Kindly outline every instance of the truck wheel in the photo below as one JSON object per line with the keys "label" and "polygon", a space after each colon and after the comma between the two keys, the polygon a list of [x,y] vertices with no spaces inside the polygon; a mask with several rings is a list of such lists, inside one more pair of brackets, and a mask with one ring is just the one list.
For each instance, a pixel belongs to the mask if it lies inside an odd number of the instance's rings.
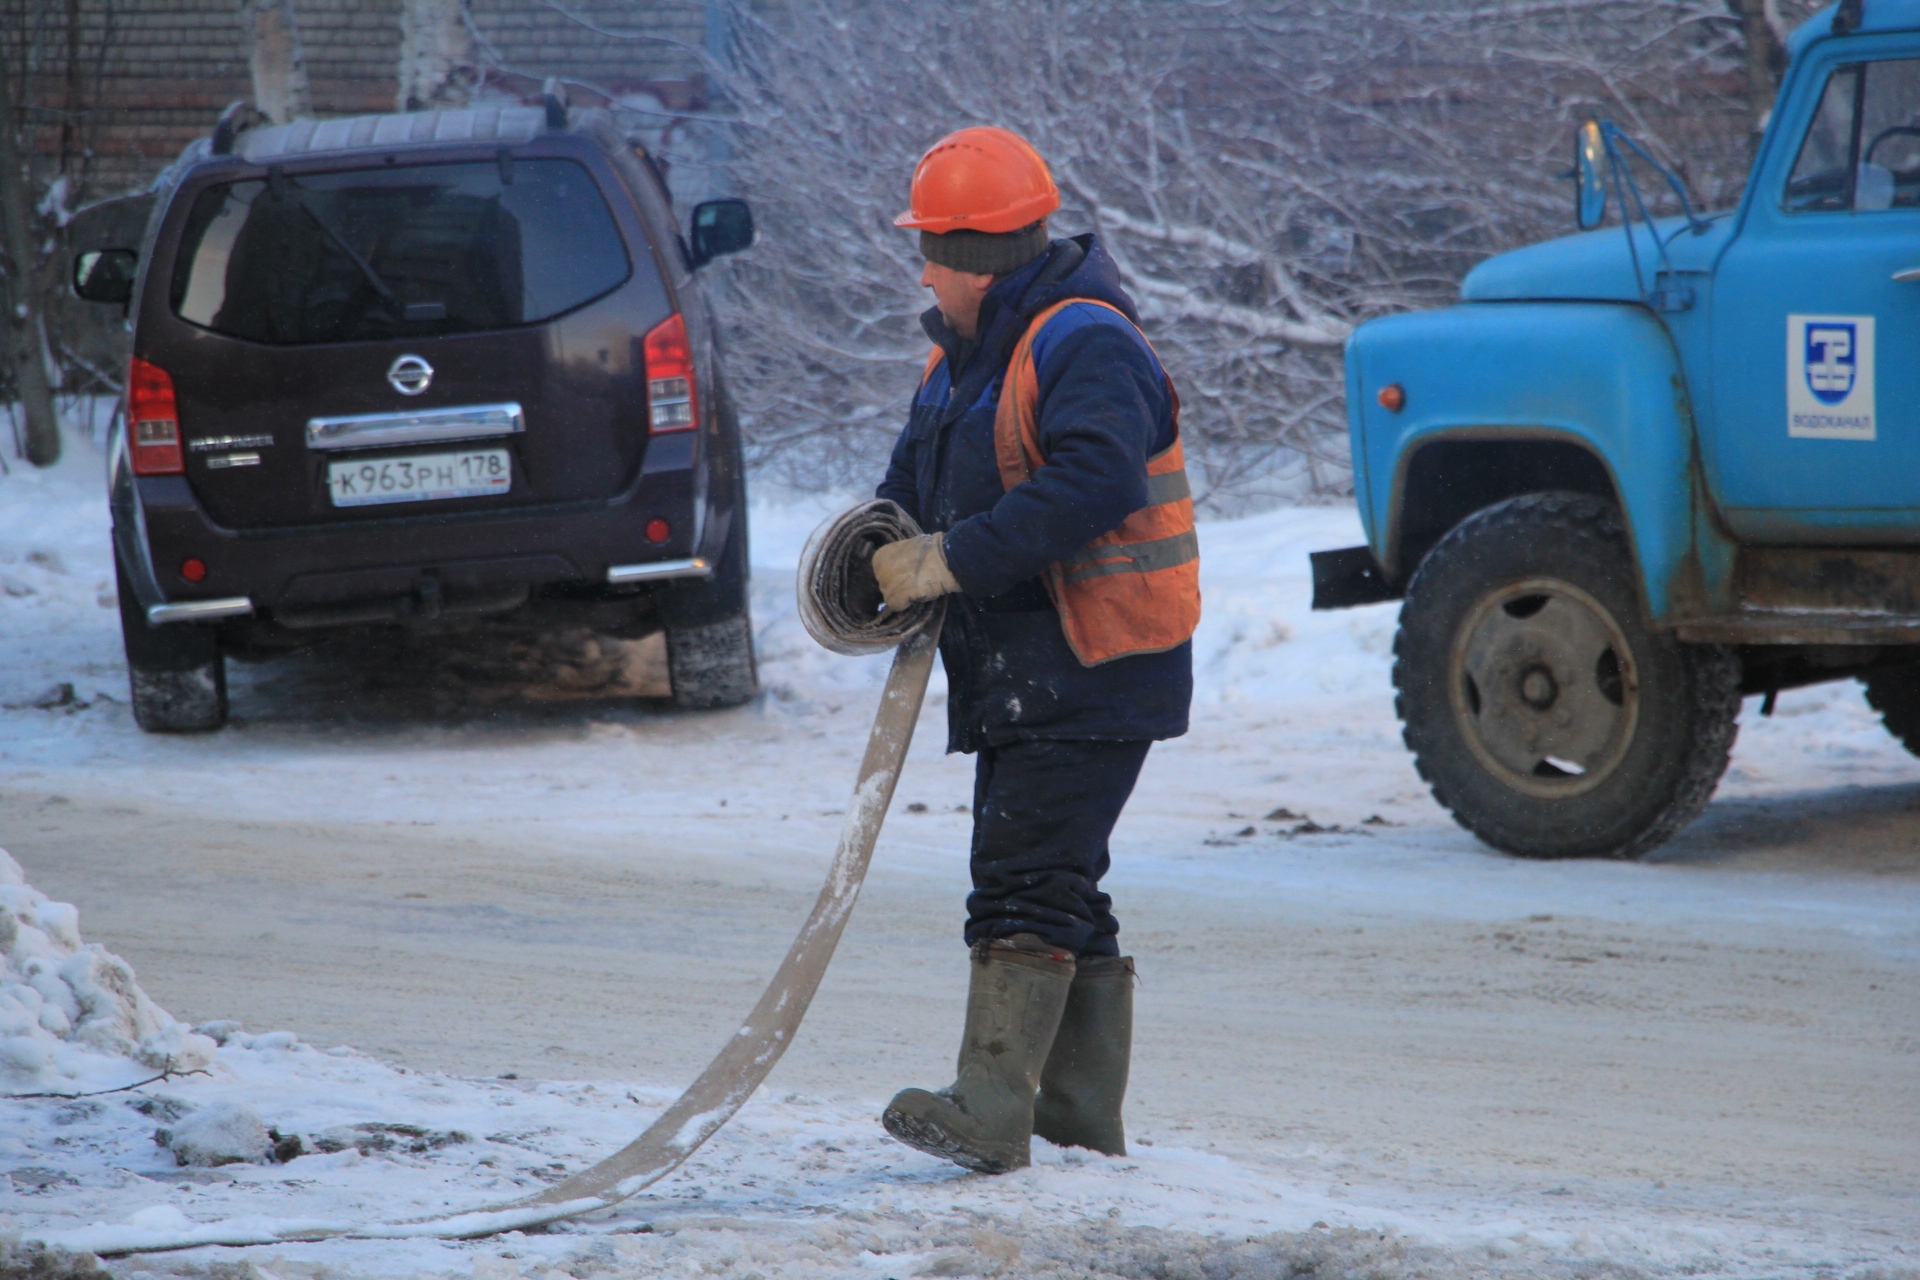
{"label": "truck wheel", "polygon": [[1920,755],[1920,664],[1891,668],[1871,673],[1861,678],[1868,704],[1880,714],[1885,728],[1913,754]]}
{"label": "truck wheel", "polygon": [[116,580],[124,648],[129,674],[131,701],[136,723],[145,732],[192,732],[217,730],[228,721],[228,702],[225,665],[214,628],[187,624],[151,627],[116,553]]}
{"label": "truck wheel", "polygon": [[1521,496],[1478,512],[1457,526],[1428,553],[1410,583],[1395,648],[1396,707],[1420,774],[1459,823],[1494,848],[1526,857],[1637,857],[1671,837],[1704,807],[1726,766],[1740,705],[1738,659],[1727,647],[1684,644],[1644,626],[1633,562],[1616,507],[1583,494],[1546,493]]}
{"label": "truck wheel", "polygon": [[692,710],[736,706],[750,701],[759,690],[750,616],[743,614],[714,623],[666,628],[669,675],[674,705]]}

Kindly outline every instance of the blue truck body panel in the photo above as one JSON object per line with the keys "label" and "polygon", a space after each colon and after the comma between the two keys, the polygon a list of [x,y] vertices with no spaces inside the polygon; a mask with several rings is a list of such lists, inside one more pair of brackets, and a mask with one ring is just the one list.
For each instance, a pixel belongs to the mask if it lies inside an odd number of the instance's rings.
{"label": "blue truck body panel", "polygon": [[[1492,257],[1469,274],[1454,308],[1369,321],[1348,342],[1347,390],[1356,490],[1371,549],[1389,580],[1410,576],[1398,526],[1411,463],[1421,448],[1437,440],[1559,440],[1583,448],[1602,464],[1624,509],[1651,619],[1665,623],[1720,614],[1735,606],[1732,578],[1740,545],[1920,545],[1920,217],[1908,195],[1877,205],[1858,193],[1872,180],[1869,143],[1846,191],[1852,207],[1820,207],[1790,200],[1790,181],[1817,112],[1854,65],[1920,58],[1920,0],[1866,0],[1862,25],[1851,34],[1832,35],[1832,6],[1794,33],[1792,61],[1747,189],[1735,211],[1635,225],[1630,234],[1616,225]],[[1375,397],[1390,382],[1405,388],[1405,408],[1390,412]],[[1686,301],[1656,309],[1648,300],[1653,289],[1676,289]]]}
{"label": "blue truck body panel", "polygon": [[[1637,281],[1621,227],[1609,227],[1536,244],[1496,256],[1478,265],[1463,281],[1460,294],[1462,301],[1531,300],[1563,299],[1640,303],[1644,291]],[[1634,236],[1643,274],[1650,285],[1660,257],[1657,236],[1675,270],[1685,275],[1709,272],[1728,241],[1734,224],[1730,214],[1707,215],[1705,233],[1693,234],[1684,218],[1657,219],[1651,227],[1635,225]]]}
{"label": "blue truck body panel", "polygon": [[[1703,406],[1703,466],[1726,525],[1741,541],[1762,544],[1920,543],[1920,282],[1895,280],[1897,273],[1920,266],[1920,209],[1909,207],[1817,213],[1789,212],[1780,199],[1828,79],[1841,66],[1869,60],[1920,57],[1920,36],[1902,32],[1812,41],[1797,60],[1776,110],[1776,130],[1758,158],[1738,232],[1713,271],[1711,331],[1690,344],[1707,353],[1711,365],[1693,375],[1693,386],[1712,395],[1711,410]],[[1837,415],[1829,428],[1802,429],[1805,407],[1795,408],[1782,321],[1818,315],[1854,331],[1858,378],[1871,386],[1872,429],[1850,433]],[[1920,22],[1920,7],[1875,0],[1864,7],[1870,23],[1889,22],[1889,11],[1904,8]]]}
{"label": "blue truck body panel", "polygon": [[1477,304],[1375,320],[1356,332],[1347,350],[1350,391],[1397,382],[1409,389],[1405,407],[1395,414],[1364,394],[1353,394],[1356,482],[1369,545],[1390,576],[1404,577],[1413,566],[1400,564],[1396,520],[1410,464],[1421,447],[1441,440],[1514,439],[1557,440],[1579,445],[1599,458],[1611,476],[1625,509],[1651,615],[1660,620],[1671,615],[1677,576],[1689,600],[1724,598],[1731,548],[1713,545],[1707,564],[1696,564],[1698,496],[1688,481],[1695,437],[1677,352],[1661,321],[1642,306],[1610,302],[1514,302]]}

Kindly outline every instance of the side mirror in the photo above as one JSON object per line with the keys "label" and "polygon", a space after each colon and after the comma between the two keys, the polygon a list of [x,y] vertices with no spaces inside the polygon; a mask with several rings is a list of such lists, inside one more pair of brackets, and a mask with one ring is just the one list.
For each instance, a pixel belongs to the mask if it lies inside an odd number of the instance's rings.
{"label": "side mirror", "polygon": [[1580,126],[1575,138],[1575,163],[1573,175],[1576,185],[1576,221],[1581,230],[1590,230],[1600,226],[1605,214],[1607,199],[1603,168],[1606,157],[1605,144],[1599,122],[1590,120]]}
{"label": "side mirror", "polygon": [[134,250],[121,248],[82,252],[73,262],[72,287],[76,296],[89,302],[126,304],[131,299],[139,255]]}
{"label": "side mirror", "polygon": [[723,199],[700,203],[692,213],[691,250],[691,266],[697,268],[718,257],[747,249],[754,243],[756,236],[751,210],[746,201],[738,199]]}

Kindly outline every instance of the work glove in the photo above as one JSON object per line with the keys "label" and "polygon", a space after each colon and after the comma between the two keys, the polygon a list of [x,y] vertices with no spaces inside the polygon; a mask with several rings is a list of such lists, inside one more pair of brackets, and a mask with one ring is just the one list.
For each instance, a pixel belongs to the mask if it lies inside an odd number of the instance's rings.
{"label": "work glove", "polygon": [[944,535],[939,533],[910,538],[881,547],[873,555],[872,566],[889,610],[902,610],[915,603],[935,599],[962,589],[949,570],[944,551]]}

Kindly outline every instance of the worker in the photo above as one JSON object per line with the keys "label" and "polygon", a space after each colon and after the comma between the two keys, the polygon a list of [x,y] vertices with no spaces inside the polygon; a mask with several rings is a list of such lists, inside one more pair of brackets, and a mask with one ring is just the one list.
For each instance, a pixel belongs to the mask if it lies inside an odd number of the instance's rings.
{"label": "worker", "polygon": [[1199,618],[1198,551],[1173,387],[1145,337],[1114,262],[1093,235],[1050,239],[1047,219],[1061,204],[1049,167],[1030,143],[1006,129],[979,127],[946,136],[918,162],[900,227],[916,230],[934,305],[920,319],[935,347],[877,496],[898,502],[927,533],[879,549],[872,562],[888,608],[947,597],[940,647],[949,685],[949,750],[977,755],[967,923],[971,983],[956,1082],[936,1093],[908,1088],[888,1104],[882,1122],[897,1139],[981,1173],[1027,1166],[1031,1137],[1122,1156],[1135,964],[1117,946],[1118,925],[1100,883],[1109,868],[1109,839],[1153,742],[1186,732],[1192,687],[1191,636]]}

